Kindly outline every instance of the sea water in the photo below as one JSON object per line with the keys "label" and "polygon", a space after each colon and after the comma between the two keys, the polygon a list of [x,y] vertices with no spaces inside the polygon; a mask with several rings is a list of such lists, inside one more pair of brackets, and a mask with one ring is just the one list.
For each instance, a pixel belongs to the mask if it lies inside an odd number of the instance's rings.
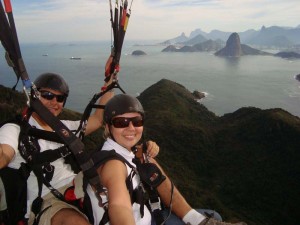
{"label": "sea water", "polygon": [[[296,116],[300,116],[300,83],[294,77],[300,73],[300,59],[289,60],[271,56],[245,56],[238,58],[224,58],[215,56],[212,52],[182,53],[162,52],[164,46],[152,45],[134,45],[141,42],[125,42],[120,63],[121,69],[118,76],[121,87],[129,94],[138,95],[147,88],[164,78],[181,84],[191,91],[197,90],[206,93],[206,97],[201,102],[211,111],[220,116],[226,113],[230,113],[242,107],[251,106],[263,109],[276,108],[281,108]],[[46,72],[53,72],[61,74],[68,82],[71,90],[66,107],[81,112],[95,93],[99,92],[100,88],[103,83],[105,63],[110,53],[110,42],[98,42],[78,43],[57,43],[25,44],[21,46],[23,57],[29,76],[32,81],[40,74]],[[16,78],[12,69],[8,66],[4,57],[4,49],[0,47],[0,83],[11,88],[15,84]],[[135,50],[141,50],[146,52],[146,56],[132,56],[131,53]],[[79,57],[81,60],[71,60],[70,57]],[[17,88],[21,90],[22,83],[20,81]]]}

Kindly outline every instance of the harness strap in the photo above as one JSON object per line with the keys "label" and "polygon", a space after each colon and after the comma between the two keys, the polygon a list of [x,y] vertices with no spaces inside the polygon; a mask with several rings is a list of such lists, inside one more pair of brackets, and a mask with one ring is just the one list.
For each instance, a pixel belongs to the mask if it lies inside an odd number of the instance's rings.
{"label": "harness strap", "polygon": [[53,150],[53,149],[46,150],[44,151],[33,155],[31,160],[30,163],[31,164],[43,164],[52,162],[60,158],[63,158],[71,154],[71,153],[67,147],[63,146],[58,148]]}
{"label": "harness strap", "polygon": [[104,225],[109,222],[109,219],[108,210],[105,210],[102,218],[100,222],[99,221],[99,225]]}
{"label": "harness strap", "polygon": [[51,205],[42,210],[34,220],[33,225],[38,225],[41,217],[43,213],[51,207],[53,207]]}
{"label": "harness strap", "polygon": [[76,134],[80,132],[79,137],[83,140],[85,135],[85,131],[87,124],[88,119],[93,109],[93,108],[97,108],[104,109],[105,107],[104,105],[100,105],[96,104],[96,101],[102,96],[106,93],[110,91],[115,88],[116,88],[120,89],[124,94],[125,92],[121,87],[116,79],[114,81],[99,93],[96,93],[90,101],[88,105],[87,105],[81,118],[80,124],[76,132],[74,133]]}
{"label": "harness strap", "polygon": [[149,192],[148,190],[149,198],[149,203],[151,211],[157,225],[163,224],[165,219],[164,218],[162,214],[162,211],[160,198],[156,189],[151,188]]}
{"label": "harness strap", "polygon": [[[110,160],[116,159],[121,161],[130,167],[132,170],[126,180],[126,185],[130,195],[132,205],[135,202],[139,204],[140,204],[140,211],[142,218],[144,214],[144,194],[145,194],[144,190],[140,184],[137,189],[133,190],[132,179],[134,175],[138,174],[138,173],[135,167],[128,162],[124,157],[119,154],[114,150],[106,151],[100,151],[102,150],[94,152],[91,157],[93,160],[96,167],[97,168],[105,163]],[[104,214],[99,224],[99,225],[103,225],[107,223],[109,220],[108,212],[108,208],[103,206],[104,210]]]}
{"label": "harness strap", "polygon": [[131,200],[132,204],[135,203],[141,204],[140,205],[140,213],[142,218],[144,217],[144,213],[145,199],[145,190],[142,183],[140,183],[137,189],[133,190],[131,196]]}
{"label": "harness strap", "polygon": [[5,15],[5,12],[2,3],[2,1],[0,1],[0,40],[2,44],[6,51],[5,57],[7,61],[8,65],[12,67],[17,77],[17,81],[15,85],[14,84],[13,89],[14,91],[16,87],[20,78],[20,73],[18,72],[17,63],[17,55],[15,49],[11,32],[10,26],[7,19]]}
{"label": "harness strap", "polygon": [[[154,164],[149,162],[144,161],[144,163],[142,163],[140,157],[139,159],[137,154],[138,152],[136,149],[136,156],[133,162],[137,165],[137,169],[139,173],[142,183],[147,191],[149,197],[149,201],[148,204],[155,221],[157,225],[163,224],[165,220],[162,214],[161,203],[160,198],[157,191],[157,186],[163,182],[166,178],[161,172],[159,168]],[[142,146],[146,146],[145,144]]]}
{"label": "harness strap", "polygon": [[58,143],[63,144],[64,144],[63,140],[54,132],[48,131],[43,130],[31,127],[32,128],[28,130],[28,135],[33,136],[39,139],[42,139]]}
{"label": "harness strap", "polygon": [[32,202],[32,206],[31,211],[35,214],[35,218],[41,210],[42,205],[43,201],[42,196],[41,198],[42,193],[43,179],[43,175],[42,168],[40,168],[36,167],[32,169],[37,178],[38,186],[38,197]]}
{"label": "harness strap", "polygon": [[84,174],[88,179],[91,185],[95,187],[97,194],[98,201],[102,201],[99,195],[103,191],[103,187],[100,182],[98,175],[93,162],[85,151],[84,149],[84,145],[79,138],[78,138],[57,118],[48,110],[46,108],[38,99],[33,98],[31,101],[31,106],[46,123],[50,125],[50,126],[58,135],[63,140],[67,147],[71,150],[74,155]]}
{"label": "harness strap", "polygon": [[27,209],[27,177],[24,177],[22,172],[18,169],[14,169],[9,167],[6,167],[0,170],[0,176],[3,182],[5,193],[7,207],[7,211],[6,218],[7,224],[17,224],[21,221],[24,221],[24,219]]}
{"label": "harness strap", "polygon": [[[28,178],[32,170],[37,178],[38,186],[38,197],[33,201],[31,210],[35,215],[35,219],[36,221],[40,220],[37,218],[41,213],[41,209],[43,201],[42,197],[42,188],[44,184],[56,198],[62,201],[65,201],[64,197],[57,189],[53,188],[50,182],[52,179],[54,172],[54,167],[49,163],[72,153],[64,146],[53,150],[51,149],[40,152],[40,148],[36,137],[32,138],[31,134],[38,134],[36,131],[41,130],[32,127],[26,120],[16,119],[21,129],[19,137],[20,145],[21,147],[18,149],[22,149],[21,154],[27,163],[22,163],[20,169],[24,177]],[[47,139],[43,135],[55,132],[44,132],[44,134],[38,136]],[[58,137],[57,134],[52,137]],[[30,133],[29,131],[35,131]]]}

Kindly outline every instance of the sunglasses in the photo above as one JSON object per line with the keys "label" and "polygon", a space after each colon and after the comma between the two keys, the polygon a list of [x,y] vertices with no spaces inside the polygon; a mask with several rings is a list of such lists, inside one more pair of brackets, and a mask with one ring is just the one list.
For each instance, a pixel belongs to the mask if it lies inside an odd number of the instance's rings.
{"label": "sunglasses", "polygon": [[129,126],[130,122],[132,122],[132,125],[135,127],[139,127],[143,126],[144,122],[143,118],[142,116],[139,116],[130,118],[124,117],[116,117],[111,120],[111,124],[116,128],[125,128]]}
{"label": "sunglasses", "polygon": [[54,99],[55,96],[57,102],[61,103],[65,101],[66,100],[66,96],[64,95],[57,95],[52,93],[48,91],[40,91],[40,95],[45,99],[50,100]]}

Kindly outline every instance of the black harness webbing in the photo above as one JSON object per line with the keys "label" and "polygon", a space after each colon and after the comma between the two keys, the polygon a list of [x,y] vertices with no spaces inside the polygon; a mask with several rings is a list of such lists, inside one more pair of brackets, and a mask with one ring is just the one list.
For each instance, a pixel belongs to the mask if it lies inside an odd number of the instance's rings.
{"label": "black harness webbing", "polygon": [[17,54],[15,49],[12,35],[11,31],[10,26],[5,15],[5,13],[1,0],[0,3],[0,39],[3,46],[6,50],[6,54],[5,55],[8,65],[12,67],[17,77],[17,81],[13,88],[14,89],[15,89],[18,83],[20,77],[20,73],[17,71],[19,71],[17,67]]}
{"label": "black harness webbing", "polygon": [[[46,210],[46,209],[41,210],[43,200],[41,196],[42,194],[42,186],[45,185],[56,198],[62,201],[70,203],[65,200],[64,195],[60,193],[57,189],[53,188],[50,182],[53,176],[55,168],[50,163],[60,158],[64,158],[72,153],[68,149],[65,145],[56,149],[50,149],[40,152],[40,147],[37,139],[44,139],[48,141],[53,141],[62,142],[61,140],[55,132],[45,131],[40,133],[39,131],[44,131],[33,127],[29,124],[25,118],[29,118],[28,109],[25,117],[18,116],[17,115],[15,119],[4,122],[1,126],[6,123],[14,123],[20,126],[19,143],[19,150],[21,155],[27,163],[22,163],[18,170],[20,175],[26,180],[27,180],[31,172],[33,172],[37,178],[38,188],[38,197],[33,201],[31,210],[35,215],[34,225],[37,225],[41,216]],[[25,192],[24,194],[25,198],[27,196]],[[10,211],[9,215],[13,215]]]}
{"label": "black harness webbing", "polygon": [[[140,206],[140,212],[143,218],[144,212],[144,198],[143,200],[144,193],[142,193],[143,190],[139,188],[135,190],[133,190],[132,179],[136,173],[137,175],[138,173],[135,167],[129,163],[126,159],[115,151],[116,150],[106,151],[98,150],[92,154],[92,158],[96,167],[97,168],[104,164],[105,163],[110,160],[116,159],[119,160],[130,167],[132,170],[129,176],[127,177],[126,181],[126,185],[129,192],[132,204],[136,202],[141,205]],[[108,207],[107,205],[103,205],[104,213],[99,225],[105,225],[108,221],[109,223]]]}
{"label": "black harness webbing", "polygon": [[[148,203],[151,212],[156,224],[159,225],[164,224],[165,220],[162,214],[162,211],[160,198],[156,188],[163,182],[166,178],[155,164],[146,161],[142,164],[140,159],[136,157],[133,162],[137,165],[137,169],[139,173],[140,177],[143,182],[146,192],[147,190],[149,200]],[[143,146],[147,146],[144,143]]]}
{"label": "black harness webbing", "polygon": [[83,114],[81,118],[80,124],[75,134],[79,133],[79,137],[83,140],[85,135],[85,130],[87,123],[89,117],[91,113],[94,108],[99,108],[104,109],[105,106],[96,104],[96,101],[102,96],[106,93],[110,91],[115,88],[117,88],[124,93],[126,92],[121,88],[121,87],[116,79],[115,78],[111,84],[107,86],[105,90],[99,93],[96,93],[90,101],[86,107]]}
{"label": "black harness webbing", "polygon": [[[28,103],[33,110],[55,131],[74,155],[80,166],[83,172],[89,180],[89,181],[96,189],[98,191],[103,190],[99,180],[96,170],[94,169],[92,160],[90,160],[87,154],[84,150],[84,145],[79,138],[78,138],[57,118],[39,101],[38,96],[30,96],[30,100],[28,97]],[[0,32],[7,35],[1,35],[1,41],[4,42],[4,46],[9,53],[12,58],[14,62],[15,70],[17,76],[22,78],[23,83],[25,88],[32,87],[23,61],[21,52],[19,44],[11,6],[10,1],[5,1],[5,5],[8,19],[8,22],[5,15],[3,7],[1,1],[0,8],[0,14],[3,21],[1,19],[1,28],[5,33]]]}
{"label": "black harness webbing", "polygon": [[[149,200],[148,206],[157,225],[164,224],[165,220],[162,214],[161,203],[160,198],[156,189],[159,184],[165,180],[165,177],[161,173],[161,172],[155,164],[147,162],[145,163],[141,163],[140,159],[136,158],[132,161],[138,166],[136,168],[127,161],[124,157],[119,154],[114,150],[108,151],[102,151],[100,150],[93,153],[92,158],[96,167],[97,168],[102,165],[109,160],[116,159],[121,161],[127,165],[133,170],[133,174],[129,175],[126,180],[126,185],[128,189],[130,196],[132,204],[135,202],[140,204],[140,213],[142,218],[144,215],[144,206],[146,202],[145,199],[145,192],[147,192]],[[136,189],[133,190],[132,179],[135,174],[139,175],[141,179],[141,182]],[[109,220],[108,212],[107,207],[104,206],[105,212],[99,225],[105,225]],[[160,182],[155,182],[150,184],[149,179],[154,172],[160,180]],[[147,174],[144,173],[147,169]]]}
{"label": "black harness webbing", "polygon": [[64,144],[64,141],[55,133],[57,132],[52,132],[39,129],[35,128],[32,128],[28,130],[28,134],[29,136],[33,136],[37,138],[38,139],[43,139],[49,141],[55,142],[57,143]]}
{"label": "black harness webbing", "polygon": [[90,158],[88,154],[84,149],[84,145],[79,138],[74,135],[65,125],[46,108],[38,99],[32,98],[30,102],[30,105],[37,114],[51,127],[64,142],[70,151],[72,152],[81,168],[85,176],[88,180],[91,185],[96,189],[95,193],[99,201],[101,201],[99,194],[103,191],[103,187],[100,182],[100,180],[93,162]]}

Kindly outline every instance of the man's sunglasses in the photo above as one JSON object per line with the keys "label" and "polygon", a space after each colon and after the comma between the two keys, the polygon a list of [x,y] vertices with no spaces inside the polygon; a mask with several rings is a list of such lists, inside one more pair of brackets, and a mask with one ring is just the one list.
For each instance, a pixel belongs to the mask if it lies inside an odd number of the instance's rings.
{"label": "man's sunglasses", "polygon": [[66,100],[66,96],[64,95],[57,95],[52,93],[48,91],[40,91],[40,94],[44,99],[51,100],[55,97],[57,102],[61,103],[65,101]]}
{"label": "man's sunglasses", "polygon": [[139,127],[143,126],[144,122],[143,118],[142,116],[138,116],[136,117],[130,117],[132,118],[124,117],[116,117],[111,120],[111,124],[116,128],[125,128],[129,126],[130,122],[132,122],[132,125],[135,127]]}

